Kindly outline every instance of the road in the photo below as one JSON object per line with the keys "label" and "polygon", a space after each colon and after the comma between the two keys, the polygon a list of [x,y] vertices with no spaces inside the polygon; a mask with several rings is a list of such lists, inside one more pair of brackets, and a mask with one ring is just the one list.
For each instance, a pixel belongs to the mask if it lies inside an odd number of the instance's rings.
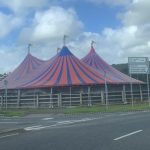
{"label": "road", "polygon": [[[11,121],[17,122],[15,124],[14,122],[13,126],[21,127],[25,130],[22,132],[16,131],[12,133],[8,133],[4,135],[0,135],[0,150],[150,150],[150,141],[149,143],[150,136],[150,112],[132,112],[130,113],[94,114],[87,115],[67,116],[43,116],[22,118],[15,118],[11,120],[5,120],[5,123],[1,123],[0,124],[2,126],[5,124],[9,126]],[[4,120],[0,119],[0,122]],[[7,121],[10,122],[7,124]]]}

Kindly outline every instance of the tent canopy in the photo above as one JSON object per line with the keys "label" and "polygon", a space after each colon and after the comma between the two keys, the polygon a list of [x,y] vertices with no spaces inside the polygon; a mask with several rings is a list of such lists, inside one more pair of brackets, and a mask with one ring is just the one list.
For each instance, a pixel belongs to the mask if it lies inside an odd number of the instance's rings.
{"label": "tent canopy", "polygon": [[130,77],[122,73],[116,69],[114,68],[103,60],[96,52],[93,46],[91,46],[90,52],[83,58],[82,59],[83,62],[87,64],[93,68],[97,69],[98,71],[108,78],[112,80],[112,82],[113,82],[117,84],[117,83],[121,84],[125,83],[124,84],[132,83],[131,82],[135,84],[144,83],[140,81]]}
{"label": "tent canopy", "polygon": [[[36,88],[39,87],[44,87],[63,86],[82,85],[89,85],[104,84],[104,78],[103,74],[102,74],[84,63],[72,54],[69,49],[65,46],[61,49],[60,53],[53,59],[53,60],[46,70],[46,72],[41,72],[41,74],[36,78],[32,80],[23,86],[26,87]],[[112,83],[112,81],[107,78],[108,79],[106,79],[108,83]]]}

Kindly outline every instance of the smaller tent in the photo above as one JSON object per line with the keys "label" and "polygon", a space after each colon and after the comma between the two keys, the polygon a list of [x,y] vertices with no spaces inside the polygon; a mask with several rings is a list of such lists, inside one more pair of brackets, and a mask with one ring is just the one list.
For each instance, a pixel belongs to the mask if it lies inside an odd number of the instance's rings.
{"label": "smaller tent", "polygon": [[96,69],[105,76],[110,79],[115,83],[122,84],[127,84],[132,82],[134,84],[144,83],[140,81],[130,77],[122,73],[114,68],[103,60],[96,52],[93,46],[91,46],[90,52],[83,58],[82,59],[83,62]]}
{"label": "smaller tent", "polygon": [[43,65],[46,61],[41,60],[33,56],[29,53],[27,55],[21,64],[11,73],[4,79],[0,82],[0,88],[4,88],[4,80],[7,80],[8,86],[7,84],[8,88],[14,88],[16,87],[27,78],[28,75],[29,77],[29,74],[32,78],[32,73],[36,71],[36,69],[37,71],[39,67]]}

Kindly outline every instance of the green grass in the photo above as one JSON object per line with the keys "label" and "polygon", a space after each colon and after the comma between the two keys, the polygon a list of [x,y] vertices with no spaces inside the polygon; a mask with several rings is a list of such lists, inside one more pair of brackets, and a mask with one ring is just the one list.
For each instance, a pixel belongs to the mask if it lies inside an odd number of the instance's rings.
{"label": "green grass", "polygon": [[0,110],[0,114],[3,116],[11,117],[16,116],[21,116],[19,117],[25,116],[26,112],[25,114],[25,111],[19,110]]}
{"label": "green grass", "polygon": [[150,110],[150,108],[149,104],[145,104],[147,103],[143,104],[137,104],[132,107],[132,105],[109,105],[106,109],[106,106],[99,106],[85,107],[81,107],[69,108],[65,110],[64,111],[65,114],[74,113],[72,114],[77,113],[89,113],[104,112],[122,112],[135,111]]}
{"label": "green grass", "polygon": [[141,104],[134,104],[134,106],[127,104],[123,105],[109,105],[107,109],[106,106],[93,106],[89,107],[85,106],[74,107],[66,108],[59,108],[51,109],[47,108],[43,109],[39,108],[41,109],[32,108],[34,109],[28,108],[30,109],[7,109],[9,110],[1,109],[0,111],[0,115],[11,117],[16,116],[21,116],[19,117],[25,116],[29,114],[72,114],[89,113],[106,112],[122,112],[135,111],[150,110],[150,107],[148,103],[145,103]]}
{"label": "green grass", "polygon": [[54,114],[63,113],[62,109],[52,109],[44,108],[46,109],[39,108],[41,109],[33,108],[24,108],[20,109],[22,108],[18,109],[14,108],[15,109],[6,109],[8,110],[2,109],[0,111],[0,115],[3,116],[9,117],[18,116],[20,117],[25,116],[31,114],[47,114],[51,113],[49,114],[54,113],[52,114],[56,113]]}

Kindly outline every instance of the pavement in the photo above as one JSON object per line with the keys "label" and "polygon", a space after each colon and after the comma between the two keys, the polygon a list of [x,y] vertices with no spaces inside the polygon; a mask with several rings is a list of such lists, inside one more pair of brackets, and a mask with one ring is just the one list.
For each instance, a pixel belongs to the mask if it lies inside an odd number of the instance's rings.
{"label": "pavement", "polygon": [[150,141],[149,143],[150,135],[150,112],[144,111],[142,112],[137,112],[115,113],[91,114],[73,115],[51,115],[47,114],[41,115],[32,115],[24,117],[6,118],[0,118],[0,127],[1,131],[10,130],[12,131],[0,133],[0,150],[8,150],[12,149],[17,150],[48,150],[46,149],[55,150],[102,150],[150,150]]}

